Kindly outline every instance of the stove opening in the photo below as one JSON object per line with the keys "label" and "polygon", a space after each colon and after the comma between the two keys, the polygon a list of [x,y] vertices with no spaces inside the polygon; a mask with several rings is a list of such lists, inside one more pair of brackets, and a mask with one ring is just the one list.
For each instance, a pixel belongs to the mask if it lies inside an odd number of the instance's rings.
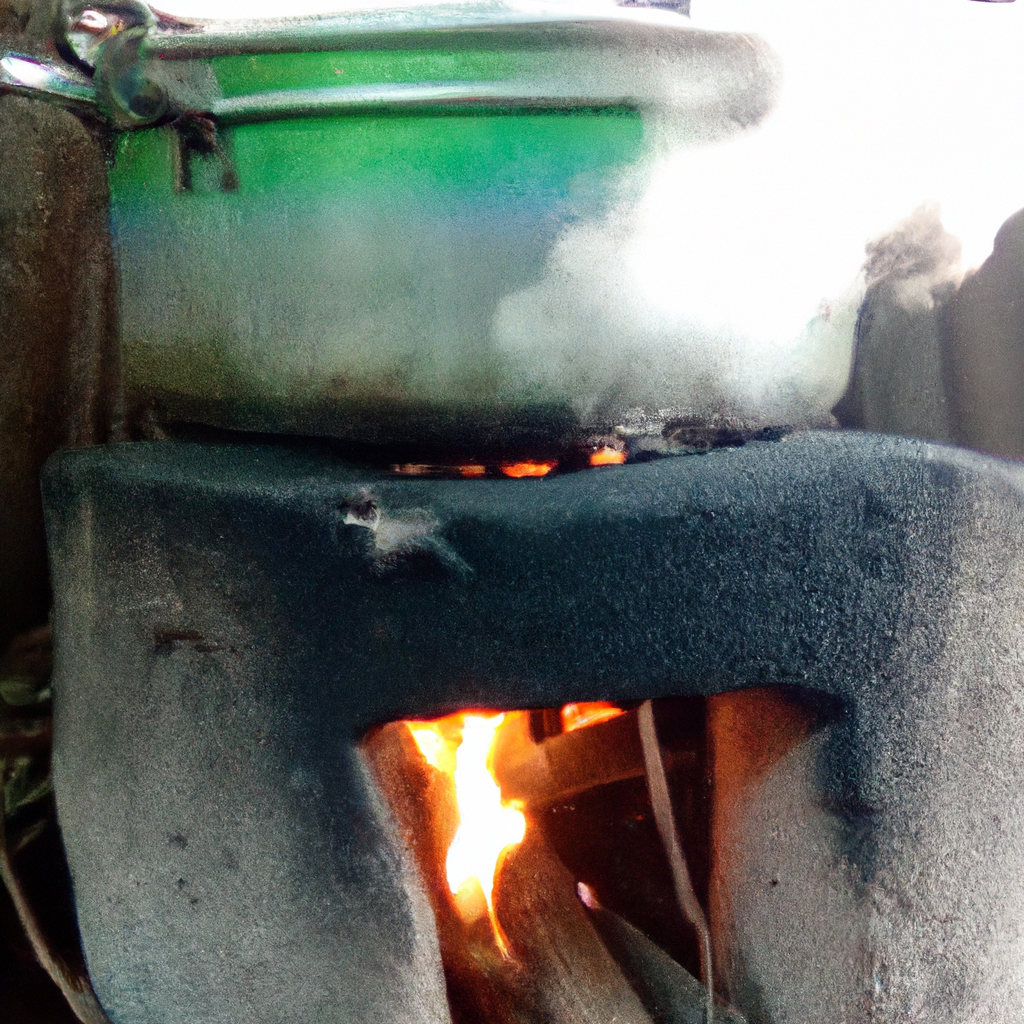
{"label": "stove opening", "polygon": [[[714,777],[721,774],[727,790],[736,784],[735,770],[714,763],[716,751],[738,766],[737,741],[747,753],[785,747],[785,736],[807,736],[812,717],[797,697],[775,688],[709,697],[672,698],[643,702],[579,702],[551,708],[499,712],[471,709],[429,721],[395,721],[374,730],[365,740],[365,752],[416,864],[434,911],[453,1020],[456,1024],[633,1020],[663,1022],[745,1019],[730,1005],[712,959],[709,898],[713,868]],[[716,740],[714,733],[724,727],[730,736]],[[743,762],[758,771],[758,756]]]}

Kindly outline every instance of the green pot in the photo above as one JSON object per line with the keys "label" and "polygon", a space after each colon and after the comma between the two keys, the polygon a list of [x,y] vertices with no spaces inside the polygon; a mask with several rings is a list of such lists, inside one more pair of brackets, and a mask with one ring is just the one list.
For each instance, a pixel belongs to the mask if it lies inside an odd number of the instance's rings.
{"label": "green pot", "polygon": [[686,371],[654,375],[615,370],[615,388],[541,331],[524,342],[506,328],[510,311],[552,268],[553,254],[568,230],[602,222],[612,207],[639,193],[655,157],[675,147],[713,142],[759,121],[773,102],[777,67],[768,48],[750,37],[695,30],[680,14],[657,10],[480,3],[381,10],[276,23],[161,27],[122,14],[122,29],[95,50],[97,100],[119,131],[110,178],[112,223],[121,279],[121,326],[127,387],[133,405],[156,406],[158,417],[240,429],[324,435],[378,443],[559,440],[610,429],[631,411],[691,413],[693,382]]}

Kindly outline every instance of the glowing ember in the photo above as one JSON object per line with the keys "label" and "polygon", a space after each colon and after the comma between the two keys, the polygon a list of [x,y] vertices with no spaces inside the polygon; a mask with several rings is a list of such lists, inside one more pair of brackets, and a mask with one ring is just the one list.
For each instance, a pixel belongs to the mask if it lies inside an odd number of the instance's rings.
{"label": "glowing ember", "polygon": [[589,462],[592,467],[611,465],[619,465],[625,463],[627,457],[626,452],[615,449],[611,447],[606,446],[592,452],[589,458]]}
{"label": "glowing ember", "polygon": [[492,774],[489,762],[499,728],[505,720],[504,714],[455,714],[435,722],[407,723],[417,745],[428,764],[453,776],[459,824],[447,856],[446,869],[447,881],[459,914],[467,923],[487,913],[499,947],[504,954],[508,950],[493,906],[493,888],[504,854],[524,838],[526,826],[525,817],[514,803],[503,804],[499,787]]}
{"label": "glowing ember", "polygon": [[415,463],[399,463],[391,465],[391,472],[400,475],[435,477],[453,477],[474,478],[487,476],[487,466],[478,464],[455,465],[421,464]]}
{"label": "glowing ember", "polygon": [[499,468],[504,475],[514,478],[535,477],[543,477],[557,467],[557,461],[548,461],[546,462],[523,462],[507,464],[502,464]]}
{"label": "glowing ember", "polygon": [[599,701],[597,702],[584,702],[567,704],[561,710],[562,727],[565,732],[569,732],[605,721],[623,714],[622,709],[608,702]]}

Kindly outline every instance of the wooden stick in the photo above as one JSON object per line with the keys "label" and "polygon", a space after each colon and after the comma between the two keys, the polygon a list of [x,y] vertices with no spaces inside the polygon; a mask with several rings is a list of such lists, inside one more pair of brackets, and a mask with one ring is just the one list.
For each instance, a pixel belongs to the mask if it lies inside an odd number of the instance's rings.
{"label": "wooden stick", "polygon": [[701,970],[706,990],[705,1007],[705,1024],[714,1024],[714,986],[710,930],[703,910],[695,894],[675,824],[665,769],[654,722],[652,701],[648,700],[639,707],[638,720],[650,795],[656,823],[668,858],[677,899],[684,914],[694,927],[699,937]]}
{"label": "wooden stick", "polygon": [[12,855],[7,846],[2,781],[0,781],[0,876],[10,896],[22,926],[41,965],[64,996],[70,1007],[82,1024],[111,1024],[98,1000],[84,966],[77,970],[53,949],[32,908],[31,903],[14,868]]}
{"label": "wooden stick", "polygon": [[[633,987],[654,1017],[662,1024],[703,1024],[706,994],[705,986],[641,931],[617,914],[601,905],[592,890],[582,882],[576,887],[580,900],[586,907],[599,935]],[[720,1003],[716,1004],[716,1018],[724,1024],[746,1024],[746,1018],[733,1008]]]}
{"label": "wooden stick", "polygon": [[[528,737],[516,736],[508,751],[502,751],[495,759],[495,771],[505,800],[519,800],[526,808],[538,808],[569,799],[596,787],[632,778],[640,778],[646,774],[644,755],[639,736],[636,711],[629,711],[609,720],[533,743]],[[670,753],[666,760],[668,769],[676,764]]]}
{"label": "wooden stick", "polygon": [[515,958],[531,980],[529,994],[530,1020],[550,1024],[653,1024],[652,1019],[597,932],[576,896],[576,882],[535,827],[509,858],[500,876],[496,906]]}

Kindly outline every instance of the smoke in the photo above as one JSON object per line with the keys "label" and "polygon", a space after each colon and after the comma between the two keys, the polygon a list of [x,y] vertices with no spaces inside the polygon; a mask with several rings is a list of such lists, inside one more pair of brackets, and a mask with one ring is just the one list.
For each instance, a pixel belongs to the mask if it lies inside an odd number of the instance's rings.
{"label": "smoke", "polygon": [[950,303],[965,266],[978,266],[1006,214],[1024,203],[1024,79],[1014,73],[1024,46],[1024,7],[981,5],[959,0],[868,0],[855,5],[837,0],[693,0],[694,23],[706,27],[760,32],[780,56],[785,81],[778,107],[762,126],[727,143],[678,150],[655,165],[646,180],[623,182],[623,199],[601,222],[570,225],[558,241],[542,281],[503,300],[493,326],[498,345],[532,367],[533,374],[571,381],[583,418],[601,418],[602,408],[630,406],[649,410],[656,396],[672,396],[674,413],[783,422],[822,420],[844,392],[858,332],[858,384],[839,407],[849,423],[939,439],[956,438],[946,381]]}
{"label": "smoke", "polygon": [[988,256],[998,227],[1011,212],[1024,206],[1024,81],[1015,72],[1024,43],[1024,4],[976,4],[966,0],[863,0],[855,4],[831,0],[693,0],[694,24],[762,33],[780,56],[786,79],[781,102],[762,134],[762,163],[771,173],[780,161],[785,165],[789,192],[828,209],[818,241],[823,259],[883,234],[925,202],[939,203],[944,227],[961,241],[965,267],[976,267]]}
{"label": "smoke", "polygon": [[576,397],[578,414],[585,420],[601,420],[621,409],[705,418],[725,416],[752,423],[822,422],[846,383],[856,314],[861,298],[856,262],[846,280],[825,276],[809,251],[798,268],[780,259],[774,239],[787,229],[784,213],[762,209],[758,177],[751,173],[742,142],[678,153],[662,161],[641,190],[632,182],[623,185],[625,196],[603,220],[570,225],[557,242],[542,280],[503,299],[492,326],[496,343],[531,380],[549,380]]}
{"label": "smoke", "polygon": [[961,277],[961,243],[943,228],[936,204],[925,204],[894,229],[868,245],[864,270],[867,288],[856,330],[856,357],[848,391],[835,410],[841,425],[943,441],[953,440],[956,416],[947,398],[946,362],[951,345],[951,304]]}

